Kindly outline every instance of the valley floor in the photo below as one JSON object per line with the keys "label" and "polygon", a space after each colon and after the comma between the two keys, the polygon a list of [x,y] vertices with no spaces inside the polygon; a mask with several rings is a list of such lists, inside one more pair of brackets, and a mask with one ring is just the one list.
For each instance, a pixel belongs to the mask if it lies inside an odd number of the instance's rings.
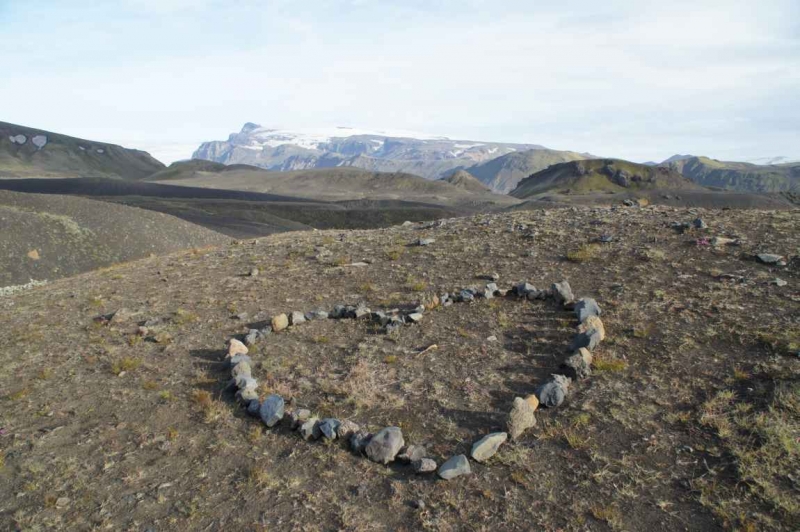
{"label": "valley floor", "polygon": [[[290,232],[220,247],[150,258],[60,280],[0,300],[0,528],[15,530],[670,530],[797,530],[800,526],[800,258],[800,212],[711,210],[651,206],[610,208],[579,207],[478,216],[365,231]],[[578,296],[594,296],[602,305],[607,338],[597,351],[592,376],[574,384],[564,406],[536,411],[539,423],[485,464],[472,463],[472,474],[449,481],[414,474],[409,466],[376,464],[349,451],[343,443],[305,442],[285,427],[268,429],[242,411],[224,388],[229,372],[224,368],[225,341],[284,312],[366,302],[373,309],[418,302],[426,295],[479,284],[476,276],[497,271],[503,289],[524,279],[541,288],[567,278]],[[557,368],[572,335],[575,317],[551,304],[503,298],[437,309],[391,338],[358,320],[318,320],[266,336],[251,352],[261,394],[277,393],[320,415],[351,419],[374,430],[390,425],[401,426],[407,443],[422,444],[438,462],[468,449],[482,435],[503,429],[513,397],[526,395]],[[760,264],[753,255],[765,252],[786,256],[787,266]],[[678,232],[669,225],[699,218],[709,227]],[[739,239],[739,245],[711,246],[714,236]],[[429,247],[412,245],[420,238],[436,239]],[[116,312],[111,322],[95,319]]]}

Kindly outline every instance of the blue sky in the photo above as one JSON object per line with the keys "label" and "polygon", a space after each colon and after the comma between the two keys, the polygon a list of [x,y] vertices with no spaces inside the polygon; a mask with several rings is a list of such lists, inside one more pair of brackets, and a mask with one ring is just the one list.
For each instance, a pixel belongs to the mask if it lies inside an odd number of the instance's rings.
{"label": "blue sky", "polygon": [[663,159],[675,153],[703,154],[722,159],[750,160],[781,155],[800,160],[800,3],[796,0],[593,1],[371,0],[174,0],[62,1],[0,0],[0,120],[146,149],[165,162],[186,157],[203,140],[223,139],[249,121],[285,128],[345,125],[364,128],[413,130],[465,139],[526,142],[640,161]]}

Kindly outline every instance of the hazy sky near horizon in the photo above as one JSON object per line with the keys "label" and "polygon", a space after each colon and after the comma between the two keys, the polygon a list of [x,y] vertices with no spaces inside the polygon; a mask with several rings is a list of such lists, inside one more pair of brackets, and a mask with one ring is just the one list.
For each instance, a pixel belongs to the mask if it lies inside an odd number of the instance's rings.
{"label": "hazy sky near horizon", "polygon": [[59,1],[0,0],[0,120],[148,150],[164,162],[187,158],[202,140],[222,140],[249,120],[265,126],[296,128],[339,125],[368,128],[413,130],[460,139],[524,142],[639,161],[661,160],[675,153],[693,153],[737,161],[779,156],[800,159],[800,2],[796,0],[605,0],[506,0],[234,0],[69,0]]}

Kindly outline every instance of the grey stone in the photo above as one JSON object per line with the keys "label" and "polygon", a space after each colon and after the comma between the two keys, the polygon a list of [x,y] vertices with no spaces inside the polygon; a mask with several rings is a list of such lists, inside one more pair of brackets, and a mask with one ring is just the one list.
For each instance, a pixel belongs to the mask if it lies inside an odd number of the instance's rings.
{"label": "grey stone", "polygon": [[353,434],[359,431],[360,429],[359,425],[352,421],[348,420],[341,420],[336,430],[337,437],[340,439],[347,439]]}
{"label": "grey stone", "polygon": [[345,317],[346,307],[343,305],[335,305],[331,312],[328,316],[332,319],[342,319]]}
{"label": "grey stone", "polygon": [[354,314],[354,318],[357,319],[365,319],[371,316],[371,312],[369,308],[361,306],[360,306],[355,309]]}
{"label": "grey stone", "polygon": [[290,315],[290,324],[294,326],[298,325],[306,321],[304,313],[299,311],[293,311]]}
{"label": "grey stone", "polygon": [[528,293],[537,291],[535,287],[531,284],[527,282],[521,282],[514,286],[512,290],[514,294],[520,297],[527,297]]}
{"label": "grey stone", "polygon": [[596,329],[590,329],[590,330],[576,334],[573,338],[571,346],[571,350],[577,350],[581,348],[586,348],[592,351],[598,346],[602,338],[602,333]]}
{"label": "grey stone", "polygon": [[387,427],[375,434],[367,445],[365,451],[368,457],[373,461],[378,463],[387,464],[393,461],[405,442],[400,427]]}
{"label": "grey stone", "polygon": [[258,276],[260,272],[258,268],[256,267],[254,267],[250,270],[249,275],[250,277],[254,277]]}
{"label": "grey stone", "polygon": [[433,459],[427,458],[422,458],[411,463],[414,470],[417,474],[431,473],[437,470],[437,463]]}
{"label": "grey stone", "polygon": [[321,436],[321,432],[319,426],[319,418],[313,417],[306,421],[301,424],[298,430],[302,438],[307,441],[312,440],[318,440]]}
{"label": "grey stone", "polygon": [[376,311],[371,313],[371,319],[375,322],[384,327],[391,319],[385,312],[381,311]]}
{"label": "grey stone", "polygon": [[429,238],[425,238],[427,239],[419,239],[416,243],[420,246],[427,246],[432,244],[435,243],[435,239]]}
{"label": "grey stone", "polygon": [[574,302],[574,296],[572,290],[568,281],[564,280],[558,283],[554,283],[551,288],[556,301],[564,304],[568,304]]}
{"label": "grey stone", "polygon": [[528,429],[536,426],[535,409],[524,399],[520,397],[515,397],[512,408],[509,413],[507,423],[508,433],[512,439],[517,439]]}
{"label": "grey stone", "polygon": [[239,377],[252,377],[252,372],[250,364],[246,361],[242,361],[233,367],[231,371],[231,375],[235,380]]}
{"label": "grey stone", "polygon": [[257,343],[261,335],[260,331],[254,329],[250,329],[244,340],[245,345],[249,347]]}
{"label": "grey stone", "polygon": [[321,433],[324,438],[331,440],[337,439],[337,431],[340,424],[340,420],[333,418],[326,418],[320,422],[319,427]]}
{"label": "grey stone", "polygon": [[475,297],[473,292],[468,289],[464,289],[458,294],[459,301],[466,302],[470,302],[474,301]]}
{"label": "grey stone", "polygon": [[427,453],[424,446],[414,445],[410,445],[403,448],[397,456],[396,458],[399,462],[406,463],[411,463],[422,459],[427,457]]}
{"label": "grey stone", "polygon": [[271,428],[281,421],[284,415],[285,404],[284,400],[280,395],[272,394],[265,398],[260,407],[259,414],[262,421],[266,426]]}
{"label": "grey stone", "polygon": [[591,375],[591,368],[585,357],[579,353],[575,353],[566,359],[562,366],[566,371],[568,376],[575,379],[583,379]]}
{"label": "grey stone", "polygon": [[304,423],[311,418],[311,411],[307,409],[299,409],[288,412],[288,423],[291,428],[296,430]]}
{"label": "grey stone", "polygon": [[508,440],[508,434],[504,432],[490,433],[474,443],[471,449],[471,457],[478,462],[484,462],[486,461],[496,454],[500,446]]}
{"label": "grey stone", "polygon": [[471,470],[469,462],[466,456],[462,454],[454,456],[441,465],[438,470],[439,477],[445,480],[449,480],[463,475],[467,475],[471,473]]}
{"label": "grey stone", "polygon": [[776,278],[770,282],[772,284],[776,286],[781,287],[787,286],[788,282],[784,280],[779,278]]}
{"label": "grey stone", "polygon": [[602,312],[596,300],[592,298],[581,298],[577,303],[574,310],[579,322],[582,322],[591,316],[600,316]]}
{"label": "grey stone", "polygon": [[247,362],[252,368],[252,359],[248,355],[240,354],[231,357],[228,359],[229,363],[229,367],[233,368],[237,365],[242,362]]}
{"label": "grey stone", "polygon": [[534,392],[542,406],[549,408],[554,408],[560,406],[564,401],[568,393],[569,381],[566,377],[559,375],[554,375],[551,379],[537,387]]}
{"label": "grey stone", "polygon": [[392,317],[392,319],[385,325],[384,329],[386,333],[390,335],[395,334],[399,332],[403,325],[403,321],[396,317]]}
{"label": "grey stone", "polygon": [[614,241],[614,237],[610,235],[604,235],[606,234],[599,236],[599,242],[604,243],[610,243]]}
{"label": "grey stone", "polygon": [[757,255],[758,260],[763,263],[768,264],[775,264],[781,261],[784,258],[780,255],[764,253],[762,253]]}
{"label": "grey stone", "polygon": [[247,412],[249,416],[256,417],[260,417],[260,403],[257,398],[250,401],[247,405]]}
{"label": "grey stone", "polygon": [[353,433],[350,437],[349,443],[352,451],[358,454],[363,454],[365,451],[373,436],[371,433],[361,430],[360,430]]}
{"label": "grey stone", "polygon": [[423,316],[423,314],[418,312],[415,312],[408,315],[407,318],[410,323],[418,323],[422,320]]}
{"label": "grey stone", "polygon": [[251,389],[255,390],[258,386],[256,380],[250,376],[243,375],[238,377],[234,378],[236,387],[240,390]]}
{"label": "grey stone", "polygon": [[702,218],[696,218],[692,223],[695,229],[707,229],[708,226]]}
{"label": "grey stone", "polygon": [[258,394],[254,388],[246,388],[240,390],[235,393],[235,399],[241,404],[245,406],[249,405],[253,401],[258,401]]}

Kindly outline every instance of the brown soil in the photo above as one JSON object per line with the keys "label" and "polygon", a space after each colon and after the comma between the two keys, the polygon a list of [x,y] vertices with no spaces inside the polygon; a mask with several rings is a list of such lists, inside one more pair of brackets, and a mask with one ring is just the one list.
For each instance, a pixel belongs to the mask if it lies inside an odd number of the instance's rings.
{"label": "brown soil", "polygon": [[[461,218],[439,227],[420,225],[369,231],[285,233],[215,249],[152,258],[63,280],[0,301],[0,458],[0,525],[3,529],[90,530],[529,530],[796,530],[800,524],[797,483],[800,394],[796,338],[800,317],[798,261],[800,215],[795,211],[693,211],[663,207],[613,209],[580,207]],[[540,288],[567,278],[578,296],[595,296],[602,306],[607,338],[597,351],[594,375],[574,385],[564,407],[536,412],[539,423],[517,442],[507,443],[487,465],[472,463],[473,475],[448,482],[414,475],[407,466],[381,466],[354,455],[341,444],[306,443],[285,428],[269,430],[239,409],[223,388],[228,374],[222,363],[225,341],[281,312],[366,302],[373,308],[417,301],[426,293],[478,284],[477,275],[494,271],[501,275],[501,287],[526,279]],[[323,416],[341,416],[375,428],[400,425],[408,443],[423,444],[440,463],[490,431],[501,429],[513,396],[527,394],[554,369],[573,332],[574,316],[549,304],[502,299],[457,305],[428,313],[420,325],[405,327],[397,338],[386,337],[364,322],[329,320],[309,323],[266,337],[252,354],[262,393],[278,393]],[[751,254],[764,251],[796,257],[785,268],[755,263]],[[701,238],[720,235],[741,237],[742,246],[717,249],[696,243]],[[681,234],[667,227],[670,221],[690,221],[700,214],[710,229]],[[136,314],[106,325],[94,318],[123,308]],[[135,332],[140,321],[165,318],[143,341]],[[426,236],[437,239],[431,247],[406,246]],[[601,233],[615,236],[611,244],[591,245]],[[365,258],[373,261],[367,268],[345,265]],[[769,284],[777,276],[789,282],[784,288]],[[245,275],[255,265],[262,272],[256,278]],[[434,343],[440,348],[418,354]]]}

